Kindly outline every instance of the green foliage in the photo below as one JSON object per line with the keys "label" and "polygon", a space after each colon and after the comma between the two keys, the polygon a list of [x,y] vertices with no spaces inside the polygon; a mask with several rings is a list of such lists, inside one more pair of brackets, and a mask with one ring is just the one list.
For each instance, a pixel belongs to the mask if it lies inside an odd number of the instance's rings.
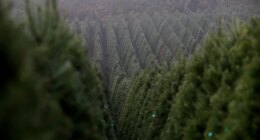
{"label": "green foliage", "polygon": [[260,20],[256,18],[251,21],[249,25],[241,25],[236,22],[232,27],[232,32],[223,32],[220,28],[218,33],[213,34],[207,39],[203,48],[197,52],[190,58],[184,61],[182,59],[169,70],[163,69],[144,72],[135,80],[129,90],[119,123],[119,133],[122,139],[145,139],[149,140],[154,139],[183,139],[187,140],[202,139],[224,139],[228,140],[233,139],[256,139],[259,134],[259,105],[260,99],[258,94],[259,90],[259,77],[256,72],[259,71],[260,53],[259,47],[260,35]]}
{"label": "green foliage", "polygon": [[96,75],[87,59],[86,50],[81,44],[60,21],[56,9],[56,5],[55,1],[48,0],[44,9],[39,9],[37,14],[33,15],[28,2],[27,5],[28,24],[25,25],[25,29],[18,27],[6,17],[5,11],[1,3],[0,14],[1,72],[1,77],[4,77],[1,81],[0,118],[0,126],[1,134],[3,139],[28,140],[40,139],[44,140],[53,139],[74,139],[72,140],[82,139],[101,140],[106,139],[105,128],[105,121],[103,120],[102,111],[104,105],[101,85]]}
{"label": "green foliage", "polygon": [[[125,102],[125,98],[131,83],[139,73],[146,69],[156,67],[169,67],[177,62],[181,55],[187,58],[192,56],[196,49],[203,48],[204,39],[208,36],[208,31],[217,31],[220,16],[222,20],[223,29],[229,29],[233,18],[237,18],[244,21],[253,15],[259,15],[257,3],[251,2],[244,3],[243,0],[238,2],[234,0],[230,1],[222,1],[210,0],[206,1],[200,0],[190,0],[186,1],[174,0],[170,0],[152,1],[148,0],[122,1],[108,1],[117,5],[117,8],[108,8],[112,5],[107,5],[105,1],[99,2],[96,0],[96,7],[86,1],[70,2],[74,6],[79,5],[89,12],[85,12],[85,18],[79,17],[76,21],[76,31],[79,35],[83,33],[91,62],[94,63],[105,81],[105,86],[107,90],[110,107],[115,120],[119,119],[122,106]],[[131,9],[132,4],[138,4],[136,7]],[[75,16],[71,22],[75,22]],[[74,8],[72,11],[79,10]],[[88,11],[95,11],[94,13]]]}
{"label": "green foliage", "polygon": [[[184,1],[179,0],[158,2],[152,0],[147,7],[141,8],[139,12],[129,10],[130,7],[141,1],[135,0],[134,3],[124,1],[120,4],[127,10],[111,12],[111,16],[107,19],[109,12],[100,15],[100,6],[89,19],[83,20],[86,16],[80,7],[89,8],[81,5],[78,10],[79,19],[75,24],[75,32],[85,39],[86,49],[70,32],[61,22],[57,11],[56,0],[47,0],[45,8],[39,8],[33,11],[28,0],[26,9],[29,22],[22,28],[15,25],[6,17],[5,8],[1,4],[0,19],[1,63],[3,67],[0,72],[2,77],[0,107],[0,129],[5,139],[116,139],[116,129],[121,139],[143,139],[147,140],[158,139],[256,139],[259,131],[259,98],[256,94],[259,86],[259,80],[257,76],[259,61],[259,19],[253,20],[250,25],[235,25],[230,33],[223,33],[221,29],[217,29],[219,15],[223,21],[222,25],[224,29],[231,28],[230,24],[233,16],[243,20],[259,12],[256,2],[237,6],[235,0],[224,3],[215,0],[207,1],[194,0]],[[208,34],[209,30],[218,31],[216,35],[212,35],[202,48],[203,40]],[[89,58],[103,82],[103,86],[88,61]],[[190,57],[196,49],[202,47],[199,51]],[[69,1],[74,6],[79,3]],[[157,12],[151,13],[150,7]],[[141,0],[145,6],[146,0]],[[90,57],[86,56],[87,49]],[[186,59],[180,58],[183,54]],[[163,6],[162,10],[156,8]]]}

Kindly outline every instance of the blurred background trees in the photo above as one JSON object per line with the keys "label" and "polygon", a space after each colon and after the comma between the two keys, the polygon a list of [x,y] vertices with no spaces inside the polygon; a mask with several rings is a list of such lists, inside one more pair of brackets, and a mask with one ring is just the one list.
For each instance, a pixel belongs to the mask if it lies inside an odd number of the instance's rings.
{"label": "blurred background trees", "polygon": [[[2,51],[5,68],[12,69],[6,79],[11,79],[11,84],[4,79],[3,93],[7,95],[3,99],[5,105],[1,109],[1,123],[10,127],[2,130],[12,133],[15,128],[22,135],[36,130],[35,128],[25,129],[17,128],[14,124],[23,122],[22,117],[13,118],[8,116],[9,104],[14,106],[14,112],[18,110],[33,111],[24,118],[46,119],[40,114],[46,114],[43,110],[48,110],[50,117],[46,123],[36,121],[36,126],[43,139],[54,139],[58,137],[64,139],[117,139],[150,139],[253,139],[257,137],[258,125],[257,112],[258,108],[256,92],[257,88],[257,76],[252,77],[258,69],[258,59],[257,48],[259,21],[254,19],[249,25],[239,26],[236,21],[247,21],[253,16],[260,17],[260,2],[255,0],[130,0],[59,0],[57,5],[50,0],[45,3],[45,0],[33,1],[25,14],[24,4],[19,0],[13,0],[12,20],[22,21],[23,17],[28,17],[29,21],[21,26],[16,25],[2,13],[1,41],[4,43]],[[20,92],[4,88],[9,87],[18,87],[26,93],[31,90],[25,97],[17,97]],[[16,97],[25,102],[35,102],[35,106],[29,107],[16,104]],[[34,5],[40,5],[46,8],[38,8]],[[21,111],[15,114],[25,115]],[[241,117],[238,112],[245,112]],[[33,137],[28,134],[28,139]],[[57,118],[59,123],[55,124]],[[13,43],[8,43],[11,39]]]}

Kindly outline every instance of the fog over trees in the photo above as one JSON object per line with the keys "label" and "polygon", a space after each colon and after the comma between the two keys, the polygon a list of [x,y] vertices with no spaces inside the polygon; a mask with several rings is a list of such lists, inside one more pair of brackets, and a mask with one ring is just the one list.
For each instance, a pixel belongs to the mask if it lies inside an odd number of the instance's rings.
{"label": "fog over trees", "polygon": [[[0,43],[4,46],[1,53],[4,67],[10,68],[15,76],[3,80],[3,87],[0,91],[7,95],[0,99],[0,117],[1,131],[6,132],[5,139],[35,139],[39,138],[45,140],[67,139],[74,140],[197,140],[232,140],[243,139],[254,140],[259,137],[260,115],[259,77],[260,63],[260,0],[254,0],[56,0],[30,0],[26,3],[22,0],[3,0],[0,12]],[[10,4],[11,10],[4,7]],[[5,111],[14,109],[11,114]],[[20,90],[11,90],[16,88]]]}

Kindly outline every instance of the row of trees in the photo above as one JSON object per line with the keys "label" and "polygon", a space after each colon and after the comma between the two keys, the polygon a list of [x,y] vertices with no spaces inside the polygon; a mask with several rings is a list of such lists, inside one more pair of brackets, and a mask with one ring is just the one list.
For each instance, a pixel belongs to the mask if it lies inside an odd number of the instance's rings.
{"label": "row of trees", "polygon": [[98,15],[102,18],[107,19],[111,16],[128,15],[140,15],[146,12],[167,12],[173,13],[177,11],[181,12],[185,12],[190,11],[198,13],[209,11],[214,11],[214,10],[225,6],[230,7],[247,5],[256,6],[260,4],[258,0],[159,0],[161,1],[155,0],[98,0],[60,0],[60,8],[62,9],[62,13],[67,17],[71,19],[75,19],[77,18],[81,19],[88,18],[92,18],[94,13]]}
{"label": "row of trees", "polygon": [[[60,22],[55,1],[47,0],[46,9],[39,9],[33,12],[28,9],[29,24],[22,29],[13,24],[5,15],[5,11],[0,11],[1,37],[1,62],[6,69],[1,69],[1,73],[4,78],[1,87],[2,98],[0,104],[0,119],[1,131],[6,139],[117,139],[113,129],[117,129],[120,139],[242,139],[253,139],[257,137],[259,121],[257,117],[259,99],[256,94],[258,81],[256,72],[258,69],[259,21],[255,20],[248,26],[234,29],[231,35],[226,35],[217,28],[220,20],[225,29],[231,28],[230,23],[234,17],[244,20],[251,16],[260,14],[257,2],[253,0],[247,3],[243,0],[231,0],[227,2],[216,0],[205,1],[201,0],[177,0],[160,2],[151,0],[135,0],[136,3],[150,7],[135,11],[121,11],[112,15],[110,10],[104,16],[94,10],[89,19],[79,15],[77,22],[68,20],[72,25],[76,34],[80,34],[86,45],[86,49]],[[218,31],[218,35],[209,39],[204,46],[203,41],[210,30]],[[92,62],[99,74],[94,72],[87,60]],[[74,6],[85,1],[80,0],[73,2]],[[129,6],[128,1],[124,1],[120,4]],[[196,48],[201,50],[191,57]],[[104,82],[99,82],[97,74]],[[74,9],[81,10],[83,6]],[[245,114],[240,116],[239,112]],[[88,58],[85,52],[89,53]],[[5,8],[1,5],[1,10]],[[144,70],[148,68],[152,70]]]}
{"label": "row of trees", "polygon": [[189,57],[197,48],[201,48],[205,37],[210,32],[216,32],[219,22],[225,29],[229,30],[232,18],[237,18],[241,20],[245,20],[252,15],[258,15],[259,10],[253,5],[248,4],[244,6],[238,5],[223,4],[223,6],[217,7],[213,10],[211,9],[207,9],[200,13],[185,9],[184,11],[166,12],[148,12],[141,15],[115,16],[110,16],[106,19],[104,19],[98,15],[94,15],[94,18],[70,22],[71,26],[76,33],[81,35],[85,42],[89,55],[90,59],[99,71],[107,89],[107,95],[114,119],[117,121],[126,97],[127,91],[133,80],[139,73],[148,68],[157,67],[168,67],[177,62],[181,55],[182,56]]}
{"label": "row of trees", "polygon": [[27,7],[28,23],[21,25],[17,25],[7,17],[7,8],[3,5],[7,4],[0,1],[0,54],[1,60],[0,111],[0,124],[1,138],[11,140],[49,140],[66,139],[77,140],[88,139],[94,140],[115,139],[115,134],[110,124],[111,120],[110,112],[105,99],[102,93],[103,89],[95,71],[92,69],[87,57],[86,50],[78,39],[63,25],[59,19],[56,8],[56,1],[48,0],[45,8],[41,8],[37,11],[32,11],[27,2]]}
{"label": "row of trees", "polygon": [[260,102],[259,89],[259,83],[260,77],[258,76],[260,61],[260,19],[253,19],[249,25],[240,25],[237,23],[232,26],[232,32],[223,32],[220,27],[219,32],[208,37],[203,48],[198,51],[189,59],[181,59],[169,69],[161,68],[156,68],[144,71],[141,75],[136,78],[130,88],[118,122],[118,130],[121,139],[132,140],[140,139],[145,140],[162,140],[183,139],[187,140],[202,139],[227,140],[248,139],[252,140],[257,139],[260,124],[259,119]]}

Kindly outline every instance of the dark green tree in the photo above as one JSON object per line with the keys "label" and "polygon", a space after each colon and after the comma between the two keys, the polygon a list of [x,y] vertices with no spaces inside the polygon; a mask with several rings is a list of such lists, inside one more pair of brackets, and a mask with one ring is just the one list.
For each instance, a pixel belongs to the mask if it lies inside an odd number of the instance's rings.
{"label": "dark green tree", "polygon": [[27,0],[27,15],[29,20],[24,29],[20,28],[7,18],[4,9],[1,4],[0,18],[1,42],[1,64],[4,69],[1,68],[1,74],[5,77],[1,82],[1,101],[0,112],[1,134],[4,139],[13,139],[17,140],[22,139],[40,139],[44,140],[49,139],[82,139],[101,140],[106,139],[105,128],[105,122],[102,113],[104,107],[102,89],[99,80],[87,59],[86,51],[80,42],[68,29],[62,22],[59,17],[56,7],[56,1],[48,0],[44,8],[40,8],[36,11],[31,11],[29,2]]}

